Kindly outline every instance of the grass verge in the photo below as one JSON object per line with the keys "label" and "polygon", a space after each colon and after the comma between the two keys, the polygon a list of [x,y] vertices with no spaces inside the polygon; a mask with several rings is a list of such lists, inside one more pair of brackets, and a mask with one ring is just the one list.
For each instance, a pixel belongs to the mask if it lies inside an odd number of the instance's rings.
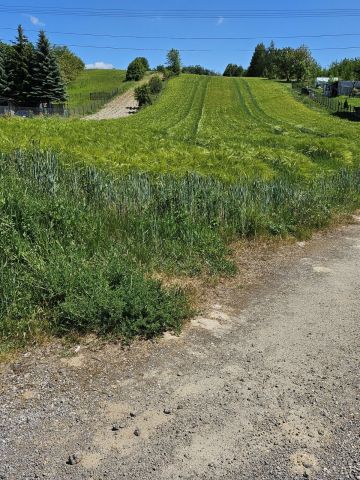
{"label": "grass verge", "polygon": [[360,205],[360,170],[350,168],[309,180],[289,174],[273,180],[245,180],[231,183],[190,173],[181,177],[175,175],[135,173],[120,177],[100,171],[93,167],[63,168],[55,154],[35,152],[5,154],[0,157],[0,299],[0,332],[3,351],[26,343],[40,335],[67,335],[72,333],[110,335],[126,339],[158,335],[165,330],[178,331],[184,319],[192,313],[186,292],[176,287],[166,287],[152,275],[157,272],[167,272],[174,275],[231,274],[236,269],[229,258],[228,245],[237,238],[270,235],[307,237],[313,229],[326,226],[334,215],[351,211]]}

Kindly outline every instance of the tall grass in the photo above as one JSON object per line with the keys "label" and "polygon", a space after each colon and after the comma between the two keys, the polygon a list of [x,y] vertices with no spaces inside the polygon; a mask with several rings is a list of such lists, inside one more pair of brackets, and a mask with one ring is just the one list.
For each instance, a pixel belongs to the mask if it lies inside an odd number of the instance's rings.
{"label": "tall grass", "polygon": [[263,235],[303,235],[328,223],[334,213],[349,211],[360,204],[360,169],[344,169],[309,181],[289,174],[270,181],[258,180],[230,183],[214,178],[190,174],[180,177],[173,175],[134,173],[119,178],[91,167],[63,168],[54,153],[27,152],[0,155],[0,333],[6,344],[26,341],[41,332],[63,334],[72,331],[116,335],[130,338],[137,335],[148,336],[158,334],[166,329],[179,329],[182,321],[190,312],[185,293],[177,289],[166,289],[158,282],[151,279],[151,272],[160,270],[177,274],[230,273],[235,270],[228,256],[228,243],[236,238]]}

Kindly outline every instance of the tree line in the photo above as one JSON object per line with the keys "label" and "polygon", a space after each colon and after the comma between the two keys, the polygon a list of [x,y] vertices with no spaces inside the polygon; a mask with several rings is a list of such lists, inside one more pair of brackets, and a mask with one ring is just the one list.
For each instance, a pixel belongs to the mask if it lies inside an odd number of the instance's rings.
{"label": "tree line", "polygon": [[[167,61],[166,65],[159,65],[155,70],[163,74],[163,78],[169,78],[170,76],[179,75],[182,70],[180,52],[175,49],[171,49],[167,54]],[[126,81],[137,81],[141,80],[145,76],[146,72],[150,70],[150,67],[148,59],[144,57],[137,57],[132,61],[131,61],[127,68],[126,77]]]}
{"label": "tree line", "polygon": [[327,76],[332,77],[337,77],[345,80],[358,81],[360,80],[360,58],[350,59],[346,58],[339,62],[333,62],[330,66],[327,72]]}
{"label": "tree line", "polygon": [[84,68],[83,62],[66,47],[53,47],[46,36],[44,31],[40,31],[36,45],[32,44],[25,35],[22,26],[19,25],[15,42],[11,45],[0,43],[0,98],[8,100],[19,106],[37,107],[41,105],[62,102],[66,101],[66,83],[74,79],[77,74]]}
{"label": "tree line", "polygon": [[273,41],[267,48],[264,43],[259,43],[256,47],[249,66],[247,70],[241,66],[234,64],[228,64],[223,74],[225,76],[239,77],[243,76],[254,77],[262,77],[272,79],[280,79],[302,81],[313,78],[317,76],[338,77],[347,80],[360,80],[360,58],[349,59],[347,58],[339,62],[333,62],[328,69],[323,69],[313,57],[309,48],[304,45],[297,48],[287,47],[278,49]]}
{"label": "tree line", "polygon": [[268,48],[264,43],[260,43],[256,47],[249,66],[246,71],[243,67],[235,64],[229,64],[222,75],[227,76],[231,76],[238,77],[242,76],[255,77],[264,77],[272,79],[286,79],[288,82],[291,78],[300,81],[320,74],[322,70],[320,66],[312,56],[310,50],[304,45],[297,48],[286,47],[278,49],[272,41]]}

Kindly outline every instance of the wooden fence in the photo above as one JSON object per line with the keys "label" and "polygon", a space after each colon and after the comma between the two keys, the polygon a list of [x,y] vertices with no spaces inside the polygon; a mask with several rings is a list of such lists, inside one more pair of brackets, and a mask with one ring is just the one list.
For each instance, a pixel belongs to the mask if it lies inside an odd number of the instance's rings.
{"label": "wooden fence", "polygon": [[124,89],[117,88],[109,92],[92,92],[88,94],[79,94],[74,97],[73,96],[73,100],[80,100],[79,105],[73,107],[70,103],[66,106],[70,116],[82,116],[94,113],[96,112],[113,98],[122,93]]}
{"label": "wooden fence", "polygon": [[292,82],[292,88],[302,94],[307,96],[314,101],[319,104],[323,106],[333,113],[334,115],[354,121],[360,121],[360,107],[355,107],[349,104],[345,101],[341,101],[335,97],[333,98],[325,96],[324,94],[314,89],[307,87],[302,84]]}

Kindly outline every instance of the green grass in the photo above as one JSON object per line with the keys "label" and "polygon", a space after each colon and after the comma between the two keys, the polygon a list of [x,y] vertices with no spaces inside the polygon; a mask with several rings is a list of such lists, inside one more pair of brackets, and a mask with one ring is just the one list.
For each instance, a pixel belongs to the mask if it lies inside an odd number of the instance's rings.
{"label": "green grass", "polygon": [[68,104],[71,113],[85,114],[94,112],[102,106],[105,102],[97,101],[90,101],[90,93],[101,92],[110,93],[117,90],[119,94],[123,93],[136,85],[136,82],[125,82],[126,71],[113,69],[111,70],[93,69],[95,70],[84,70],[74,81],[69,84],[67,92],[68,96]]}
{"label": "green grass", "polygon": [[135,170],[158,172],[170,172],[182,174],[190,171],[231,180],[244,176],[271,178],[282,173],[284,169],[309,177],[344,166],[356,165],[360,157],[359,125],[347,123],[324,112],[311,110],[297,101],[281,84],[259,79],[238,79],[184,75],[169,82],[159,101],[154,105],[129,118],[103,122],[59,119],[0,119],[0,150],[9,152],[19,148],[26,149],[35,145],[40,149],[61,152],[66,163],[93,165],[122,174]]}
{"label": "green grass", "polygon": [[0,122],[0,236],[0,331],[7,347],[34,339],[40,333],[62,335],[71,332],[109,334],[127,338],[156,335],[167,329],[178,330],[190,311],[185,292],[164,287],[151,279],[154,273],[166,272],[172,275],[221,275],[234,273],[229,246],[237,238],[274,235],[303,237],[328,224],[334,215],[349,212],[360,206],[360,125],[336,118],[323,111],[316,111],[297,101],[285,85],[260,79],[183,76],[170,81],[156,104],[129,118],[102,122],[60,119],[36,119],[2,118]]}
{"label": "green grass", "polygon": [[134,173],[123,177],[103,173],[93,168],[63,168],[53,154],[35,153],[3,155],[0,159],[0,335],[2,339],[0,351],[24,344],[41,335],[62,335],[72,333],[93,333],[129,339],[138,336],[147,337],[159,334],[167,329],[178,331],[184,318],[191,313],[185,293],[178,289],[163,287],[160,282],[151,279],[151,272],[196,275],[204,273],[229,274],[235,270],[228,256],[228,243],[236,238],[264,235],[306,235],[313,229],[327,225],[334,213],[350,211],[360,203],[360,170],[343,169],[325,178],[318,178],[305,182],[296,177],[286,176],[269,181],[250,181],[246,179],[231,183],[191,174],[182,177],[165,174],[154,175]]}
{"label": "green grass", "polygon": [[352,97],[344,96],[341,96],[337,97],[340,101],[345,102],[345,100],[347,100],[349,104],[355,107],[360,107],[360,97]]}

